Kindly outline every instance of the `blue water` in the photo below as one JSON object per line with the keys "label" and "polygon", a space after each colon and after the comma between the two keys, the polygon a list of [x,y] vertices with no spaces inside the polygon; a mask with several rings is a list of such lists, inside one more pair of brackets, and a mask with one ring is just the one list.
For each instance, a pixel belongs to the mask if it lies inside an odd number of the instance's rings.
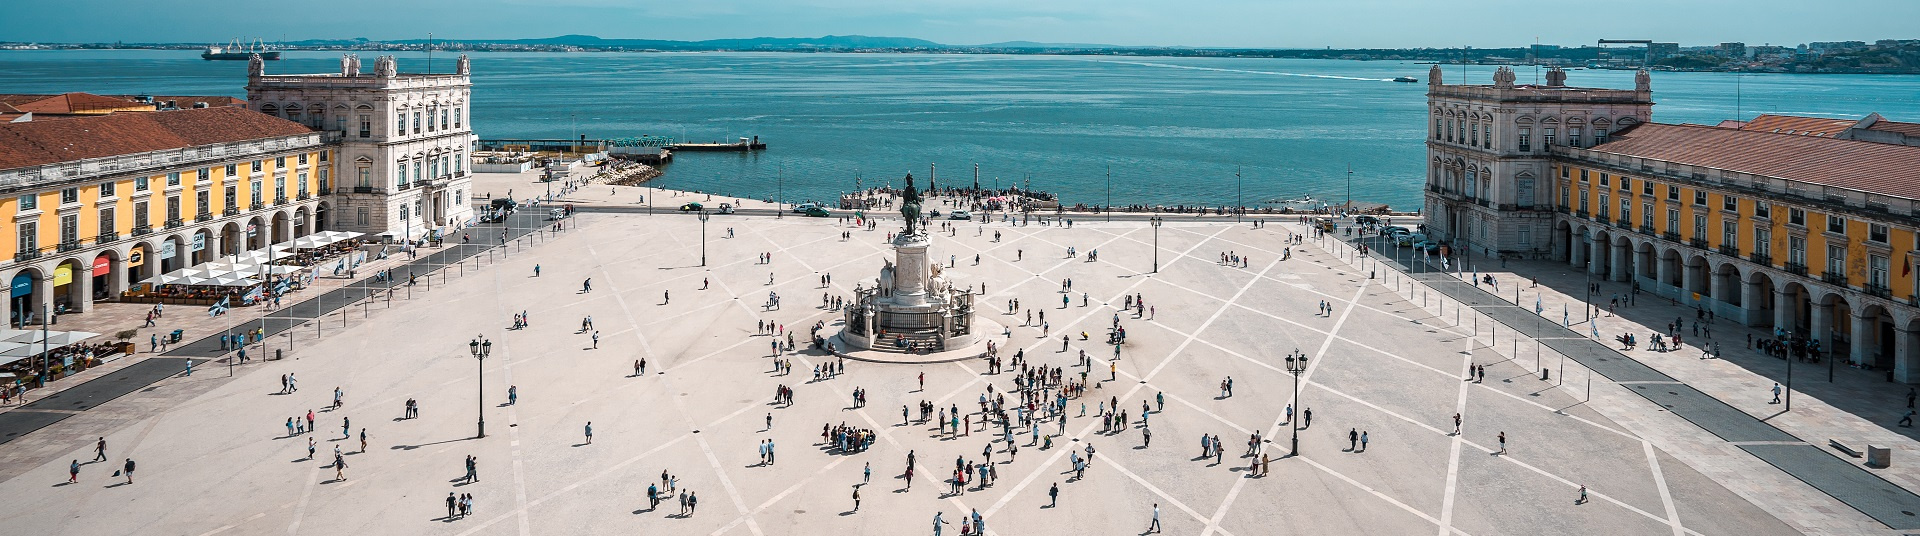
{"label": "blue water", "polygon": [[[1345,198],[1349,176],[1354,198],[1415,210],[1423,174],[1424,85],[1387,82],[1398,75],[1426,79],[1427,64],[1322,60],[875,54],[708,53],[475,53],[473,125],[483,138],[546,138],[669,135],[684,141],[727,141],[757,134],[771,149],[756,154],[680,153],[666,171],[665,186],[764,198],[827,199],[856,185],[895,184],[907,171],[922,179],[936,163],[941,184],[971,184],[975,162],[985,187],[1030,181],[1033,188],[1060,193],[1069,204],[1106,202],[1110,169],[1112,203],[1248,203],[1307,195],[1334,201]],[[1712,124],[1733,117],[1767,112],[1846,117],[1878,112],[1896,120],[1920,120],[1920,84],[1904,76],[1654,73],[1655,120]],[[216,94],[243,96],[245,62],[207,62],[191,51],[0,51],[0,93],[79,91],[103,93]],[[267,68],[276,73],[336,71],[337,53],[293,52]],[[1631,71],[1570,72],[1571,85],[1630,88]],[[1447,81],[1489,82],[1493,67],[1446,67]],[[426,70],[425,54],[400,54],[402,71]],[[435,69],[450,71],[454,54],[436,54]],[[1522,83],[1536,76],[1531,67],[1520,67]]]}

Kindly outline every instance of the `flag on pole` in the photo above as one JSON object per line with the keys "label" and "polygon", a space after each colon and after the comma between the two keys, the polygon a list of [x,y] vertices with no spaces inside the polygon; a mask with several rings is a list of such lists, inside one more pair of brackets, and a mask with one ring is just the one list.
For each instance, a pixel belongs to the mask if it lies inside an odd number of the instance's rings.
{"label": "flag on pole", "polygon": [[1536,303],[1535,310],[1536,314],[1541,314],[1543,311],[1543,307],[1540,295],[1536,295]]}

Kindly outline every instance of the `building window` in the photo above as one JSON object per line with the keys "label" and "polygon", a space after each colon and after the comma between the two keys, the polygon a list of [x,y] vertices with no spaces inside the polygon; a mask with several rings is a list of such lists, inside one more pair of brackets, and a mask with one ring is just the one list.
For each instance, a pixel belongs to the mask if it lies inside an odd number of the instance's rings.
{"label": "building window", "polygon": [[418,182],[423,180],[424,172],[424,162],[415,162],[413,166],[413,180]]}
{"label": "building window", "polygon": [[275,200],[278,202],[287,198],[286,191],[286,183],[285,176],[275,177]]}
{"label": "building window", "polygon": [[1608,217],[1611,209],[1609,194],[1601,193],[1599,196],[1598,210],[1601,217]]}
{"label": "building window", "polygon": [[210,207],[210,196],[205,194],[206,193],[202,192],[196,196],[197,214],[211,214]]}
{"label": "building window", "polygon": [[306,165],[308,162],[308,158],[309,158],[307,153],[302,153],[297,156],[297,160],[298,164],[302,165]]}
{"label": "building window", "polygon": [[1889,229],[1886,225],[1870,223],[1868,241],[1885,244],[1888,243]]}
{"label": "building window", "polygon": [[366,226],[370,224],[370,217],[368,209],[365,207],[358,207],[356,210],[356,223],[360,226]]}
{"label": "building window", "polygon": [[397,169],[398,171],[396,175],[397,183],[403,186],[407,181],[408,164],[406,160],[401,160],[397,162]]}
{"label": "building window", "polygon": [[1664,232],[1666,232],[1678,234],[1679,210],[1675,208],[1669,208],[1668,210],[1667,225]]}
{"label": "building window", "polygon": [[1607,129],[1603,128],[1595,128],[1593,133],[1594,139],[1594,144],[1598,144],[1605,143],[1608,133]]}
{"label": "building window", "polygon": [[181,218],[180,213],[181,205],[179,196],[167,196],[166,215],[168,223],[180,220]]}
{"label": "building window", "polygon": [[400,206],[400,219],[405,221],[410,219],[410,212],[411,206],[407,204],[403,203]]}
{"label": "building window", "polygon": [[37,209],[37,195],[25,195],[19,197],[18,200],[20,206],[19,210],[24,211]]}
{"label": "building window", "polygon": [[1579,201],[1578,210],[1584,213],[1589,211],[1589,194],[1587,190],[1581,189],[1579,192]]}
{"label": "building window", "polygon": [[1569,178],[1571,170],[1571,168],[1567,166],[1559,166],[1560,178],[1565,179]]}
{"label": "building window", "polygon": [[229,185],[225,187],[224,195],[225,207],[230,211],[237,209],[237,186],[233,185]]}
{"label": "building window", "polygon": [[1581,169],[1579,172],[1579,178],[1580,182],[1584,183],[1589,182],[1590,178],[1589,174],[1589,170],[1585,169]]}
{"label": "building window", "polygon": [[1839,245],[1828,245],[1825,274],[1832,276],[1844,276],[1845,274],[1847,252],[1845,246]]}
{"label": "building window", "polygon": [[103,198],[110,198],[115,196],[115,191],[116,183],[109,182],[99,184],[99,195]]}
{"label": "building window", "polygon": [[259,173],[263,171],[264,167],[264,161],[260,160],[253,160],[251,164],[250,172],[255,173]]}
{"label": "building window", "polygon": [[1731,195],[1727,195],[1723,197],[1723,209],[1725,210],[1738,212],[1738,198]]}
{"label": "building window", "polygon": [[1753,243],[1753,252],[1762,256],[1770,256],[1771,246],[1771,230],[1762,226],[1756,226]]}
{"label": "building window", "polygon": [[1531,150],[1530,137],[1530,128],[1519,128],[1517,134],[1518,150],[1521,152],[1530,152]]}
{"label": "building window", "polygon": [[1702,240],[1706,240],[1707,226],[1707,217],[1703,214],[1694,214],[1694,229],[1693,234],[1688,238]]}
{"label": "building window", "polygon": [[79,202],[78,188],[65,188],[60,191],[61,205],[74,204]]}
{"label": "building window", "polygon": [[1651,181],[1643,181],[1642,194],[1649,196],[1655,195],[1656,184]]}
{"label": "building window", "polygon": [[1550,147],[1555,143],[1556,133],[1556,128],[1543,128],[1543,146]]}
{"label": "building window", "polygon": [[1868,284],[1873,287],[1880,289],[1884,289],[1888,288],[1889,265],[1889,258],[1879,255],[1870,255],[1869,262]]}
{"label": "building window", "polygon": [[319,162],[328,162],[330,159],[330,151],[323,150],[317,152],[317,158]]}
{"label": "building window", "polygon": [[1580,127],[1569,127],[1568,132],[1567,145],[1570,146],[1577,147],[1581,146],[1581,137],[1582,131]]}
{"label": "building window", "polygon": [[1732,220],[1723,220],[1723,235],[1721,245],[1729,247],[1737,247],[1738,242],[1737,237],[1737,222]]}
{"label": "building window", "polygon": [[1599,185],[1602,187],[1608,187],[1610,184],[1610,175],[1607,173],[1599,173]]}
{"label": "building window", "polygon": [[78,214],[65,214],[60,217],[60,242],[64,244],[72,244],[78,242]]}
{"label": "building window", "polygon": [[361,187],[371,187],[370,168],[366,166],[359,166],[357,169],[357,177],[356,186]]}
{"label": "building window", "polygon": [[263,190],[261,179],[253,179],[250,183],[250,203],[255,206],[262,204]]}
{"label": "building window", "polygon": [[1628,177],[1622,176],[1624,177],[1620,177],[1619,186],[1619,190],[1622,192],[1631,192],[1632,190],[1631,186],[1632,180]]}
{"label": "building window", "polygon": [[359,137],[364,139],[365,138],[371,138],[371,116],[366,114],[361,114],[359,117]]}
{"label": "building window", "polygon": [[134,204],[134,212],[135,226],[150,226],[151,222],[150,217],[150,211],[148,202],[144,201],[139,201]]}
{"label": "building window", "polygon": [[134,180],[135,191],[149,191],[149,179],[146,177],[136,177]]}
{"label": "building window", "polygon": [[1705,206],[1708,204],[1708,195],[1705,191],[1696,189],[1694,192],[1694,205]]}
{"label": "building window", "polygon": [[1475,125],[1469,125],[1467,129],[1468,133],[1469,144],[1475,146],[1479,146],[1479,130],[1477,124]]}
{"label": "building window", "polygon": [[344,133],[346,130],[346,124],[347,118],[343,115],[341,116],[336,116],[336,129],[334,130]]}
{"label": "building window", "polygon": [[179,186],[181,182],[181,172],[169,172],[166,176],[166,182],[167,186]]}
{"label": "building window", "polygon": [[404,136],[407,131],[407,114],[405,110],[396,111],[397,125],[397,130],[395,135],[400,136]]}
{"label": "building window", "polygon": [[428,159],[429,169],[429,177],[440,177],[440,163],[439,159],[433,158]]}
{"label": "building window", "polygon": [[1458,123],[1459,131],[1458,136],[1460,142],[1465,143],[1467,139],[1468,124],[1464,119]]}
{"label": "building window", "polygon": [[1622,197],[1619,204],[1619,220],[1623,226],[1631,224],[1632,213],[1631,208],[1632,203],[1630,199]]}
{"label": "building window", "polygon": [[1827,216],[1827,231],[1833,233],[1846,234],[1847,221],[1843,218],[1839,216],[1831,214]]}
{"label": "building window", "polygon": [[1433,136],[1436,141],[1443,140],[1444,133],[1449,131],[1444,126],[1444,119],[1435,119],[1435,123],[1433,131]]}
{"label": "building window", "polygon": [[[454,175],[463,175],[465,158],[462,152],[456,152],[453,156]],[[1526,182],[1531,186],[1531,179],[1527,179]],[[1529,200],[1527,205],[1531,206],[1531,201]]]}
{"label": "building window", "polygon": [[427,113],[426,130],[428,132],[436,132],[436,127],[435,120],[438,114],[438,109],[429,109]]}
{"label": "building window", "polygon": [[286,166],[286,160],[285,156],[275,157],[275,169],[284,169]]}
{"label": "building window", "polygon": [[115,210],[109,207],[100,209],[98,221],[98,235],[111,235],[116,233],[115,218]]}
{"label": "building window", "polygon": [[229,178],[233,177],[238,175],[237,164],[230,164],[225,165],[225,176]]}
{"label": "building window", "polygon": [[1680,189],[1676,186],[1670,184],[1667,188],[1667,200],[1680,200]]}
{"label": "building window", "polygon": [[308,173],[299,173],[297,176],[297,191],[304,194],[308,192]]}
{"label": "building window", "polygon": [[200,168],[197,173],[196,180],[199,182],[206,182],[211,180],[213,176],[212,169],[210,168]]}
{"label": "building window", "polygon": [[1563,208],[1567,207],[1569,202],[1570,188],[1564,184],[1563,184],[1560,191],[1560,195],[1559,206]]}
{"label": "building window", "polygon": [[462,128],[462,121],[463,109],[456,106],[453,111],[454,113],[453,126],[456,128]]}
{"label": "building window", "polygon": [[17,251],[21,253],[33,253],[38,252],[39,248],[37,238],[37,222],[23,222],[18,225],[18,247]]}
{"label": "building window", "polygon": [[422,112],[418,111],[414,111],[412,116],[413,118],[413,134],[419,134],[422,132]]}
{"label": "building window", "polygon": [[1642,221],[1641,225],[1650,232],[1653,227],[1654,221],[1654,214],[1653,205],[1650,201],[1642,204]]}
{"label": "building window", "polygon": [[464,196],[462,190],[456,190],[454,193],[454,205],[458,206],[464,203]]}
{"label": "building window", "polygon": [[1789,236],[1789,252],[1788,263],[1804,267],[1806,262],[1806,241],[1804,237],[1796,236]]}
{"label": "building window", "polygon": [[1754,203],[1755,208],[1754,217],[1759,218],[1770,218],[1770,204],[1757,200]]}

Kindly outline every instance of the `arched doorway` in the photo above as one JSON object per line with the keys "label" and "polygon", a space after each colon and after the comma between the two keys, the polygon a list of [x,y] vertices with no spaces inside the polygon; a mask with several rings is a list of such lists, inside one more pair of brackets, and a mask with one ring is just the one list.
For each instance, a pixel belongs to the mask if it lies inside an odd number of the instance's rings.
{"label": "arched doorway", "polygon": [[1550,237],[1551,243],[1550,248],[1553,259],[1564,262],[1571,262],[1570,255],[1572,232],[1569,222],[1564,221],[1556,221],[1554,231]]}
{"label": "arched doorway", "polygon": [[241,248],[245,245],[241,238],[241,229],[238,223],[230,222],[223,226],[221,233],[222,237],[220,241],[221,246],[220,255],[233,255],[239,253]]}
{"label": "arched doorway", "polygon": [[1760,270],[1753,270],[1746,278],[1742,306],[1745,313],[1745,325],[1756,327],[1775,326],[1774,313],[1776,305],[1775,285],[1767,274]]}
{"label": "arched doorway", "polygon": [[8,325],[25,327],[37,322],[40,305],[38,284],[43,274],[36,268],[28,267],[17,272],[9,279],[10,287],[8,302]]}
{"label": "arched doorway", "polygon": [[1659,267],[1658,282],[1667,287],[1671,287],[1672,290],[1661,288],[1659,293],[1677,296],[1682,286],[1682,279],[1683,273],[1680,254],[1677,250],[1670,248],[1664,248],[1661,252]]}
{"label": "arched doorway", "polygon": [[1894,352],[1895,340],[1894,319],[1889,311],[1879,304],[1866,303],[1862,305],[1860,313],[1857,317],[1849,320],[1854,322],[1849,340],[1851,358],[1854,363],[1870,365],[1876,370],[1891,370],[1894,365],[1895,356]]}
{"label": "arched doorway", "polygon": [[91,269],[92,263],[76,259],[68,259],[55,266],[52,277],[54,306],[56,311],[67,312],[83,312],[90,308],[91,293],[87,290],[92,279],[87,275]]}
{"label": "arched doorway", "polygon": [[1698,301],[1711,295],[1710,280],[1710,265],[1704,256],[1695,254],[1687,258],[1684,282],[1685,290],[1684,297]]}
{"label": "arched doorway", "polygon": [[124,286],[115,276],[119,261],[118,252],[111,250],[107,250],[94,257],[91,264],[89,275],[92,279],[93,300],[98,301],[117,299],[124,290]]}
{"label": "arched doorway", "polygon": [[265,222],[261,217],[256,216],[249,219],[244,230],[246,238],[246,251],[252,251],[259,250],[265,247],[265,241],[267,237],[268,230],[266,229]]}
{"label": "arched doorway", "polygon": [[1852,356],[1850,350],[1852,330],[1858,321],[1853,312],[1853,305],[1839,292],[1827,292],[1812,305],[1812,324],[1809,330],[1809,338],[1821,341],[1823,352],[1833,356]]}
{"label": "arched doorway", "polygon": [[160,246],[160,274],[168,273],[186,267],[187,256],[190,247],[189,242],[177,234],[164,238]]}
{"label": "arched doorway", "polygon": [[1786,331],[1796,335],[1805,336],[1810,335],[1812,311],[1813,310],[1812,295],[1805,285],[1797,281],[1789,280],[1781,284],[1775,305],[1776,329]]}
{"label": "arched doorway", "polygon": [[1613,260],[1609,273],[1609,279],[1618,282],[1633,282],[1633,276],[1637,273],[1636,264],[1637,256],[1634,252],[1633,244],[1626,236],[1618,236],[1613,238],[1612,250],[1610,254]]}
{"label": "arched doorway", "polygon": [[132,246],[128,252],[124,266],[126,281],[134,283],[139,283],[151,278],[153,263],[151,257],[154,249],[146,243],[139,243]]}
{"label": "arched doorway", "polygon": [[1657,282],[1658,275],[1657,270],[1658,258],[1655,253],[1654,247],[1650,241],[1643,241],[1635,244],[1636,274],[1641,280],[1648,282]]}
{"label": "arched doorway", "polygon": [[216,252],[211,248],[214,238],[209,230],[202,229],[195,232],[188,248],[190,252],[188,266],[209,262]]}
{"label": "arched doorway", "polygon": [[291,239],[288,235],[291,231],[291,225],[290,218],[287,212],[283,211],[273,213],[272,219],[272,244],[277,244]]}
{"label": "arched doorway", "polygon": [[314,232],[322,232],[332,230],[330,224],[330,206],[326,201],[322,201],[316,204],[314,219]]}
{"label": "arched doorway", "polygon": [[1612,239],[1611,235],[1604,230],[1595,230],[1593,237],[1590,241],[1591,264],[1588,271],[1595,275],[1594,280],[1605,280],[1610,279],[1613,258]]}
{"label": "arched doorway", "polygon": [[292,237],[296,238],[306,236],[310,234],[309,215],[308,207],[301,207],[295,210],[293,218],[293,232]]}

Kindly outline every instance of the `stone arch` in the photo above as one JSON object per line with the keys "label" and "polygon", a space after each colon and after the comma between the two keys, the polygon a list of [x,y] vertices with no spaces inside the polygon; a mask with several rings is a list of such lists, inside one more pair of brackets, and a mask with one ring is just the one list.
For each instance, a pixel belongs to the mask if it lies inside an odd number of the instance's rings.
{"label": "stone arch", "polygon": [[208,262],[217,254],[216,247],[206,247],[200,251],[190,251],[193,240],[200,240],[204,246],[213,246],[218,239],[211,228],[201,228],[193,232],[191,236],[196,237],[189,240],[188,245],[187,257],[189,266]]}
{"label": "stone arch", "polygon": [[1566,119],[1565,123],[1570,126],[1574,126],[1581,125],[1585,123],[1584,119],[1578,116],[1571,116]]}
{"label": "stone arch", "polygon": [[50,276],[47,271],[36,265],[28,265],[8,274],[5,279],[9,287],[6,305],[8,325],[30,325],[37,322],[36,318],[44,311],[45,292],[41,281]]}
{"label": "stone arch", "polygon": [[1611,279],[1614,260],[1612,244],[1613,236],[1603,227],[1594,229],[1590,244],[1590,255],[1593,257],[1588,272],[1595,275],[1595,279]]}
{"label": "stone arch", "polygon": [[1754,269],[1747,272],[1742,287],[1743,300],[1741,306],[1745,319],[1745,325],[1758,327],[1775,325],[1774,313],[1776,306],[1776,288],[1771,276],[1763,270]]}
{"label": "stone arch", "polygon": [[1735,262],[1729,261],[1718,264],[1712,268],[1710,286],[1712,297],[1720,302],[1735,308],[1741,307],[1744,299],[1741,287],[1741,283],[1746,279],[1741,270],[1741,266]]}
{"label": "stone arch", "polygon": [[291,217],[289,212],[284,210],[279,210],[272,213],[271,228],[271,240],[270,244],[275,244],[287,241],[293,238],[288,235],[292,232],[291,223]]}
{"label": "stone arch", "polygon": [[221,228],[220,235],[221,255],[231,255],[239,253],[246,245],[242,240],[242,230],[240,226],[237,222],[227,222]]}
{"label": "stone arch", "polygon": [[265,219],[260,216],[256,215],[247,220],[247,229],[251,229],[246,239],[246,245],[245,250],[250,251],[263,249],[266,245],[266,241],[269,235]]}
{"label": "stone arch", "polygon": [[331,212],[331,207],[329,202],[323,200],[315,204],[313,223],[313,232],[320,232],[332,230],[330,222]]}
{"label": "stone arch", "polygon": [[86,275],[90,278],[93,297],[96,301],[116,298],[126,290],[126,285],[123,256],[117,249],[110,248],[95,253],[90,261],[91,265]]}
{"label": "stone arch", "polygon": [[1636,262],[1638,270],[1635,275],[1640,278],[1651,281],[1658,281],[1658,267],[1660,259],[1651,240],[1630,240],[1634,245]]}
{"label": "stone arch", "polygon": [[1530,125],[1534,123],[1534,120],[1529,116],[1523,115],[1515,118],[1515,123],[1519,125]]}
{"label": "stone arch", "polygon": [[1787,279],[1780,283],[1779,290],[1776,296],[1776,329],[1785,330],[1798,335],[1806,335],[1809,331],[1814,296],[1810,287],[1802,282],[1791,279]]}
{"label": "stone arch", "polygon": [[1877,370],[1892,370],[1895,365],[1896,354],[1895,349],[1897,333],[1895,328],[1897,321],[1889,309],[1878,303],[1863,302],[1860,306],[1857,316],[1851,320],[1855,323],[1849,338],[1850,355],[1854,363],[1872,366]]}
{"label": "stone arch", "polygon": [[1571,262],[1571,248],[1572,232],[1570,224],[1564,220],[1556,220],[1550,239],[1550,253],[1554,259],[1566,262]]}
{"label": "stone arch", "polygon": [[1665,247],[1660,249],[1660,257],[1657,278],[1660,284],[1677,289],[1683,288],[1682,280],[1683,272],[1682,258],[1681,253],[1675,248]]}
{"label": "stone arch", "polygon": [[92,263],[90,258],[84,260],[78,257],[68,257],[58,261],[52,273],[53,281],[53,300],[56,311],[73,312],[84,312],[90,309],[91,299],[91,281],[90,272]]}
{"label": "stone arch", "polygon": [[310,220],[310,213],[308,207],[302,206],[294,210],[293,219],[293,237],[303,237],[312,234]]}
{"label": "stone arch", "polygon": [[[190,246],[190,242],[180,234],[173,234],[161,238],[160,250],[156,253],[161,267],[158,273],[166,273],[192,266],[187,262]],[[170,243],[174,253],[173,257],[166,257],[164,254]]]}
{"label": "stone arch", "polygon": [[158,247],[151,243],[143,240],[127,244],[124,256],[124,279],[131,284],[145,281],[158,273]]}
{"label": "stone arch", "polygon": [[1686,256],[1684,284],[1685,297],[1690,298],[1697,294],[1703,299],[1711,295],[1710,281],[1711,263],[1704,255],[1696,253]]}
{"label": "stone arch", "polygon": [[1822,342],[1823,350],[1829,353],[1844,355],[1851,354],[1842,350],[1852,343],[1853,329],[1859,321],[1855,309],[1857,304],[1842,293],[1828,290],[1819,289],[1820,295],[1813,300],[1811,305],[1812,315],[1809,337]]}

